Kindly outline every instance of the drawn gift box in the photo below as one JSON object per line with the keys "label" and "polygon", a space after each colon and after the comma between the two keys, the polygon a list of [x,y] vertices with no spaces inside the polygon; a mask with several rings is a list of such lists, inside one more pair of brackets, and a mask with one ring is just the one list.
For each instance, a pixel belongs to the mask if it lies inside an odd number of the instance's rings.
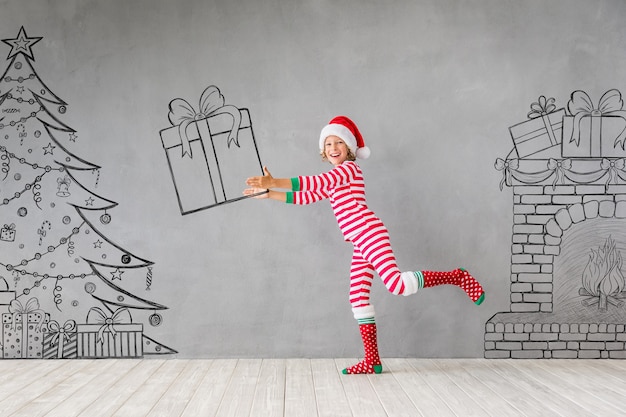
{"label": "drawn gift box", "polygon": [[6,224],[0,228],[0,240],[9,242],[13,242],[15,239],[15,225],[16,224],[12,223],[10,224]]}
{"label": "drawn gift box", "polygon": [[182,215],[188,214],[229,202],[240,200],[250,196],[242,196],[242,190],[245,186],[245,179],[257,172],[263,173],[262,166],[248,110],[224,104],[224,99],[216,86],[210,86],[202,94],[200,101],[200,111],[196,112],[185,100],[179,99],[171,100],[169,118],[173,126],[159,131],[174,185],[179,206]]}
{"label": "drawn gift box", "polygon": [[626,111],[622,110],[623,103],[621,97],[621,93],[614,89],[606,92],[598,102],[598,106],[594,108],[590,97],[583,91],[578,90],[572,93],[571,99],[568,103],[568,110],[572,114],[564,117],[562,152],[563,157],[574,158],[626,157],[626,151],[624,147],[624,141],[626,137]]}
{"label": "drawn gift box", "polygon": [[90,309],[87,318],[87,324],[80,324],[76,325],[77,341],[77,358],[137,358],[143,356],[143,324],[132,324],[128,308],[121,308],[115,311],[111,317],[107,316],[100,308],[95,307]]}
{"label": "drawn gift box", "polygon": [[535,158],[540,158],[542,153],[552,148],[556,148],[561,144],[563,117],[565,114],[565,109],[556,109],[553,98],[546,99],[545,96],[540,96],[538,102],[531,103],[531,112],[528,113],[528,120],[509,127],[510,134],[513,140],[515,148],[520,159],[532,156]]}
{"label": "drawn gift box", "polygon": [[26,358],[31,359],[41,359],[43,350],[43,328],[49,320],[49,315],[38,308],[39,304],[36,298],[32,298],[24,305],[17,299],[12,301],[9,307],[9,313],[2,314],[2,357],[5,359]]}
{"label": "drawn gift box", "polygon": [[56,320],[51,320],[47,325],[43,335],[43,359],[71,359],[77,357],[77,335],[76,324],[74,320],[67,320],[62,327]]}

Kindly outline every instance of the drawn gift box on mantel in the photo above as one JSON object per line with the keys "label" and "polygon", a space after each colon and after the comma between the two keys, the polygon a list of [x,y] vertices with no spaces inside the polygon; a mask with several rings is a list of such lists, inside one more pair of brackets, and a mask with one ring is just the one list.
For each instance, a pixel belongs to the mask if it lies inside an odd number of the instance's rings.
{"label": "drawn gift box on mantel", "polygon": [[603,94],[595,108],[587,92],[578,90],[573,92],[568,103],[568,109],[570,114],[564,117],[564,124],[562,150],[563,157],[572,158],[621,158],[626,157],[625,141],[626,137],[626,113],[623,109],[623,103],[621,94],[617,89],[612,89]]}
{"label": "drawn gift box on mantel", "polygon": [[563,116],[566,114],[563,108],[557,110],[554,104],[555,99],[540,96],[537,102],[532,103],[530,107],[531,111],[527,115],[529,119],[525,121],[509,127],[510,134],[513,140],[519,158],[546,159],[550,157],[559,157],[562,131]]}
{"label": "drawn gift box on mantel", "polygon": [[87,317],[87,324],[76,324],[77,342],[77,358],[138,358],[143,356],[143,324],[133,324],[128,308],[119,308],[110,316],[98,307],[92,307],[89,311]]}
{"label": "drawn gift box on mantel", "polygon": [[224,104],[224,98],[217,87],[210,86],[201,94],[199,111],[195,110],[187,101],[179,98],[172,100],[169,105],[169,120],[173,126],[160,131],[161,140],[165,151],[176,193],[181,214],[185,215],[226,203],[237,201],[252,196],[242,196],[246,178],[259,172],[264,175],[248,109],[240,109],[234,106]]}

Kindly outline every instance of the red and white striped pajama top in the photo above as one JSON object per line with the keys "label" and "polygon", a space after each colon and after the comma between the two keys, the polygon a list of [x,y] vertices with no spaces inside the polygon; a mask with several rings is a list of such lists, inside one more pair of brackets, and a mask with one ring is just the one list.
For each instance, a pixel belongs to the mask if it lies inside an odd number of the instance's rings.
{"label": "red and white striped pajama top", "polygon": [[345,239],[353,243],[354,251],[352,262],[350,300],[353,307],[363,307],[369,305],[369,295],[374,268],[389,291],[395,294],[402,294],[405,288],[391,247],[387,230],[383,223],[367,206],[363,173],[355,161],[346,161],[328,172],[314,176],[301,176],[291,179],[293,192],[287,192],[287,203],[303,205],[313,203],[328,198]]}

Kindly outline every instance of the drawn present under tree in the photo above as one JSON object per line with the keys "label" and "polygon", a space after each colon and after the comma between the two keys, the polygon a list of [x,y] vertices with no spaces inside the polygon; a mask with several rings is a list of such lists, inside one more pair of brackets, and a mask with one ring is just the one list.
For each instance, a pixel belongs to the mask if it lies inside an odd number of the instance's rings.
{"label": "drawn present under tree", "polygon": [[[24,304],[35,295],[41,304],[42,314],[49,314],[53,323],[66,323],[69,319],[81,324],[90,308],[98,306],[112,312],[122,307],[135,312],[134,323],[144,319],[153,324],[160,324],[161,316],[156,312],[168,308],[138,294],[137,288],[149,290],[153,277],[153,262],[137,256],[107,236],[107,226],[116,220],[111,210],[118,204],[94,192],[100,180],[100,167],[81,158],[71,152],[72,145],[79,140],[78,132],[62,121],[67,111],[67,104],[47,87],[35,70],[32,49],[42,38],[28,36],[22,26],[16,38],[2,40],[11,47],[7,58],[9,62],[0,82],[0,225],[6,225],[0,244],[0,276],[15,293],[16,299]],[[172,349],[162,346],[159,353],[173,353]],[[149,338],[144,341],[154,346],[156,342]]]}

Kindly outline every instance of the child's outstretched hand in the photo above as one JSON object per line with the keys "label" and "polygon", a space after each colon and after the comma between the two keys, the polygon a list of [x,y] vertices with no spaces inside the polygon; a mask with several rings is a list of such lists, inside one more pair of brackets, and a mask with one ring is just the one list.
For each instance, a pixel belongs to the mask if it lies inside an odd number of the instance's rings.
{"label": "child's outstretched hand", "polygon": [[262,193],[253,197],[253,198],[260,199],[265,199],[269,197],[269,192],[263,192],[268,190],[267,189],[259,188],[248,188],[243,191],[243,195],[248,196],[260,193]]}
{"label": "child's outstretched hand", "polygon": [[247,185],[257,189],[261,189],[256,192],[262,191],[262,189],[266,189],[274,188],[275,186],[273,177],[267,168],[263,166],[264,176],[260,176],[250,177],[245,181]]}
{"label": "child's outstretched hand", "polygon": [[265,199],[269,197],[269,193],[267,192],[263,193],[263,191],[267,191],[274,186],[274,179],[269,171],[267,167],[263,167],[264,176],[260,176],[250,177],[246,180],[246,184],[251,187],[244,190],[243,194],[247,196],[257,194],[254,198],[261,199]]}
{"label": "child's outstretched hand", "polygon": [[286,202],[287,197],[285,192],[273,190],[271,190],[277,188],[288,189],[292,188],[291,179],[287,178],[274,178],[266,167],[263,167],[264,176],[247,177],[246,184],[251,187],[244,190],[242,194],[249,196],[254,194],[263,193],[252,198],[263,199],[269,198],[274,200]]}

